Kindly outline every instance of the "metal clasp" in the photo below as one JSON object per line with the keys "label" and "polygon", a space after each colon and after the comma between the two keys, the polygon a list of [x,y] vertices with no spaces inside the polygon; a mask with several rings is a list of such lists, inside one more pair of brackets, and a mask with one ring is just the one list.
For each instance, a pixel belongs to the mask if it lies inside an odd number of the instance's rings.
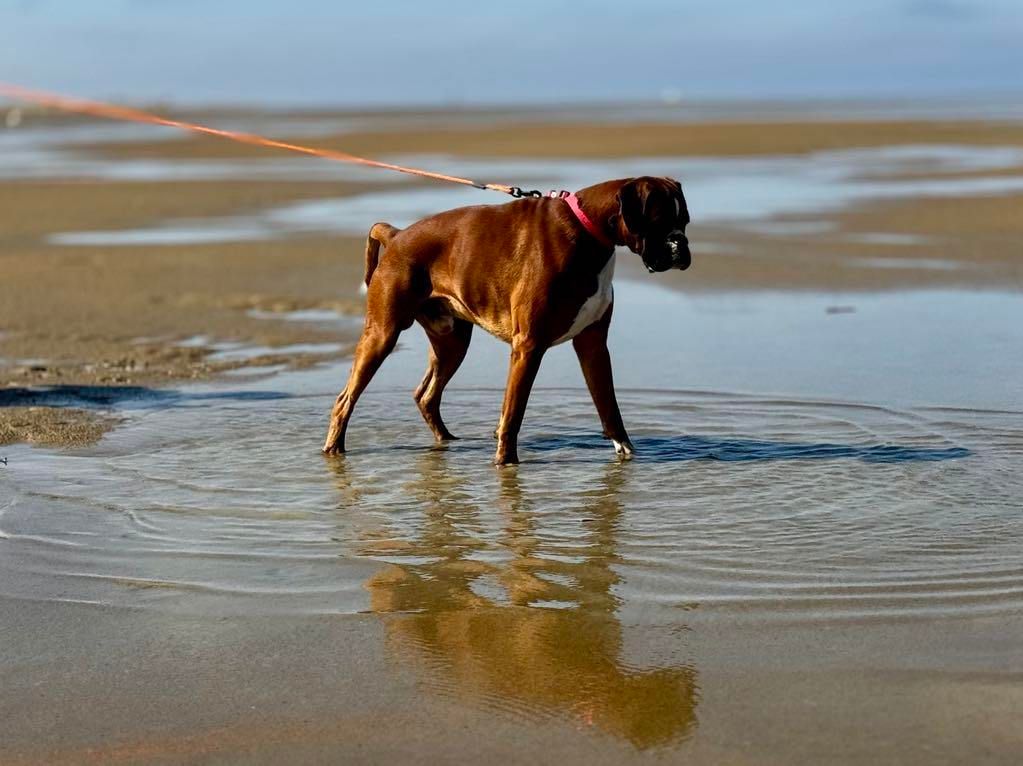
{"label": "metal clasp", "polygon": [[538,190],[530,190],[526,191],[516,186],[511,187],[509,194],[516,198],[540,198],[544,195]]}

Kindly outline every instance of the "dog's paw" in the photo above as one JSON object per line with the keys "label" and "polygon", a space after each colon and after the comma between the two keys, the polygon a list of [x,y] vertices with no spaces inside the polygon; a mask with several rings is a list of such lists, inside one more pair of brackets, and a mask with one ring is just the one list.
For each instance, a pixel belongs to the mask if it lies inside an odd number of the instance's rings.
{"label": "dog's paw", "polygon": [[497,467],[504,467],[519,464],[519,459],[517,454],[506,454],[502,455],[499,451],[495,456],[492,463]]}
{"label": "dog's paw", "polygon": [[633,455],[635,451],[634,447],[628,439],[621,441],[612,439],[616,455],[624,459],[630,459]]}

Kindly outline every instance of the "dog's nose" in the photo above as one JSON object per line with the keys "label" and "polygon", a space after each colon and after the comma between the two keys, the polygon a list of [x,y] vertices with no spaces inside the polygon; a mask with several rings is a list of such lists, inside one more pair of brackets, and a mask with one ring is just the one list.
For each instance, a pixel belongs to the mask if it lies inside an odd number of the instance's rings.
{"label": "dog's nose", "polygon": [[681,230],[671,231],[667,238],[667,243],[672,259],[672,267],[684,270],[690,266],[691,262],[691,258],[688,239]]}
{"label": "dog's nose", "polygon": [[680,252],[688,251],[689,245],[687,237],[680,231],[672,231],[667,238],[667,243],[668,247],[674,256],[678,256]]}
{"label": "dog's nose", "polygon": [[672,267],[682,270],[686,270],[691,264],[691,254],[688,239],[680,232],[674,234],[669,239],[669,247],[672,257]]}

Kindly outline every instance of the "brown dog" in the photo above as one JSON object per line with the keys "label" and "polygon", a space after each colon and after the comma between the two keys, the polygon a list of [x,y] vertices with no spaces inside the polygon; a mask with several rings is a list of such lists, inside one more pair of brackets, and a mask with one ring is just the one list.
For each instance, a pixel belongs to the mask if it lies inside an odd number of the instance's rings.
{"label": "brown dog", "polygon": [[329,455],[345,452],[345,432],[357,400],[397,341],[399,334],[417,320],[426,330],[431,346],[427,371],[413,398],[438,441],[454,438],[442,422],[439,408],[443,390],[465,357],[474,323],[511,345],[511,360],[502,412],[497,430],[496,465],[518,463],[517,438],[532,385],[546,349],[571,338],[604,430],[619,455],[630,456],[633,450],[616,401],[607,338],[613,302],[614,245],[624,245],[640,256],[649,272],[688,268],[691,260],[685,230],[690,218],[680,184],[668,178],[641,177],[604,182],[579,191],[572,202],[582,210],[578,214],[564,198],[521,199],[502,205],[459,208],[424,219],[401,231],[386,223],[375,224],[369,233],[366,256],[367,313],[347,384],[335,402],[323,451]]}

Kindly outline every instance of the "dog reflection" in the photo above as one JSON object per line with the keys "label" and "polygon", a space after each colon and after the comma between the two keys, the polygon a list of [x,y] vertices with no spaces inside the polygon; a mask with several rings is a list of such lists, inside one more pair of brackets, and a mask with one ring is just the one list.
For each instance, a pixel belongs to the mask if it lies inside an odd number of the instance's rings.
{"label": "dog reflection", "polygon": [[[365,540],[361,553],[408,560],[389,565],[366,582],[372,610],[383,615],[390,649],[395,655],[428,669],[429,682],[441,693],[457,697],[470,696],[496,707],[567,716],[632,743],[641,750],[685,740],[695,728],[697,697],[696,671],[687,666],[650,670],[631,669],[622,663],[623,630],[616,616],[616,532],[622,513],[619,497],[628,466],[609,463],[595,489],[575,498],[583,532],[554,547],[539,528],[538,513],[514,470],[498,476],[499,533],[482,522],[476,484],[450,468],[444,450],[430,450],[418,459],[419,474],[406,488],[426,513],[413,543],[399,546]],[[354,482],[345,477],[340,484],[350,489]]]}

